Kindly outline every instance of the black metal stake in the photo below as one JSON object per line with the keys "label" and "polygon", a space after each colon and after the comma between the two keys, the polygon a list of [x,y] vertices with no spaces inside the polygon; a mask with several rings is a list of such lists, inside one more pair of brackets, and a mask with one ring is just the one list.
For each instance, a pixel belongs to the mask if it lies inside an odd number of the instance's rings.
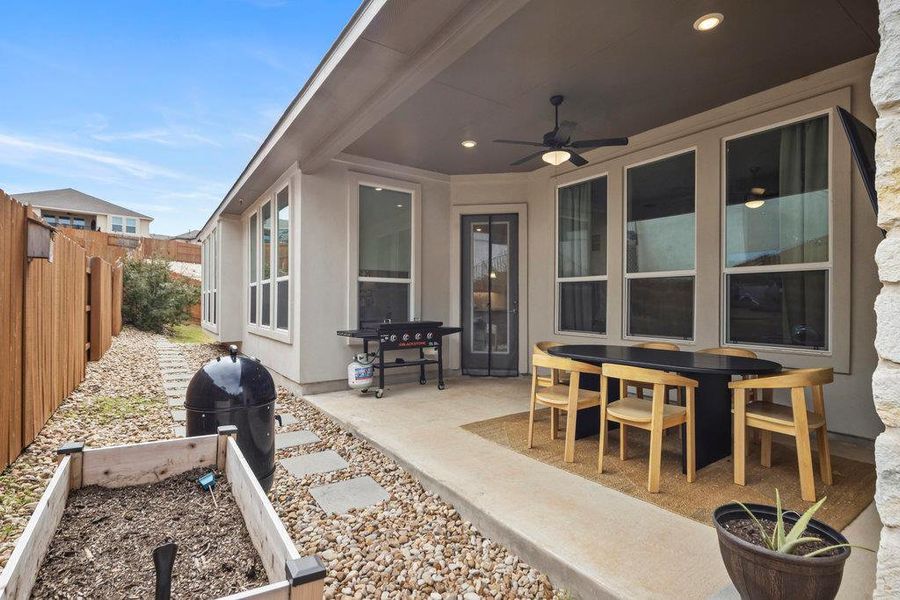
{"label": "black metal stake", "polygon": [[153,553],[153,557],[156,573],[156,579],[155,596],[156,600],[169,600],[171,592],[171,584],[172,574],[177,548],[177,544],[173,543],[168,543],[154,549]]}

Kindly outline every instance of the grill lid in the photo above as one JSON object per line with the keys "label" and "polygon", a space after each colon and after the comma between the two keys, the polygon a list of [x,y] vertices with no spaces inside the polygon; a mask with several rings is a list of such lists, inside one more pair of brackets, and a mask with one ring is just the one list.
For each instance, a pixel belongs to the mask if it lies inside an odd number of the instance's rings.
{"label": "grill lid", "polygon": [[229,356],[218,357],[205,365],[192,377],[187,389],[185,403],[186,409],[201,410],[229,410],[239,408],[247,408],[264,405],[276,401],[276,392],[272,377],[258,359],[239,354],[236,346],[232,344],[229,348]]}

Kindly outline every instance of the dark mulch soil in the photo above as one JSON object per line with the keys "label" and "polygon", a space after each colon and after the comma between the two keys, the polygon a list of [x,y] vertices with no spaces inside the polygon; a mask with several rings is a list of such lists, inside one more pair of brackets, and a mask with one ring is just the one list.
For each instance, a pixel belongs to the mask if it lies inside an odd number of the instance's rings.
{"label": "dark mulch soil", "polygon": [[209,492],[201,490],[195,481],[209,469],[199,468],[155,484],[112,489],[91,486],[71,492],[62,519],[39,574],[33,593],[34,598],[150,598],[154,597],[155,577],[152,554],[154,548],[172,540],[178,545],[173,575],[172,598],[206,598],[223,596],[267,584],[266,573],[247,531],[227,481],[218,471],[215,492],[218,510]]}
{"label": "dark mulch soil", "polygon": [[[749,518],[729,520],[724,524],[724,528],[741,539],[756,545],[766,547],[760,530],[754,521]],[[831,542],[820,538],[808,529],[802,537],[814,537],[818,541],[805,543],[795,547],[792,554],[801,556],[833,544]],[[767,536],[771,536],[775,528],[775,521],[759,518],[760,523],[765,530]],[[820,554],[812,558],[833,556],[839,553],[840,549],[836,549]],[[791,526],[787,524],[787,532],[791,531]]]}

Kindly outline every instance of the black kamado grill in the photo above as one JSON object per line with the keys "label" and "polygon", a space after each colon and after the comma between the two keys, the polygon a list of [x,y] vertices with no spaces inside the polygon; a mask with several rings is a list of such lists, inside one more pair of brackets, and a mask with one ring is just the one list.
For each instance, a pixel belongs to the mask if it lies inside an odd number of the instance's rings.
{"label": "black kamado grill", "polygon": [[272,377],[257,359],[239,354],[236,346],[231,345],[229,356],[219,357],[209,362],[194,375],[187,388],[185,404],[186,414],[186,433],[187,437],[214,434],[219,426],[232,425],[238,427],[237,443],[262,487],[267,491],[271,488],[274,474],[274,431],[276,391]]}

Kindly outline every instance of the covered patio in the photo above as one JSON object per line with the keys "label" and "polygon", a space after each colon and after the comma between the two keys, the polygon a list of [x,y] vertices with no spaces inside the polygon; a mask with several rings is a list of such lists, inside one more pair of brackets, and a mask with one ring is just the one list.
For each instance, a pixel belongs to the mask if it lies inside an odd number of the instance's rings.
{"label": "covered patio", "polygon": [[[737,598],[720,557],[715,530],[711,526],[635,497],[635,488],[622,492],[539,459],[541,448],[550,445],[546,425],[531,456],[473,432],[469,425],[527,412],[530,383],[523,379],[481,379],[453,377],[444,392],[413,384],[395,384],[384,398],[362,397],[352,391],[305,396],[314,406],[394,458],[426,487],[448,501],[482,532],[513,550],[524,560],[547,573],[558,586],[581,598]],[[869,598],[875,586],[875,555],[855,550],[848,561],[839,598]],[[855,543],[874,548],[878,543],[881,524],[872,501],[842,532]],[[843,458],[870,464],[874,459],[871,446],[856,441],[836,438],[831,449],[836,460]],[[725,480],[696,491],[747,498],[746,492]],[[595,468],[597,436],[578,441]],[[646,466],[646,459],[636,447],[631,461]],[[672,497],[671,485],[659,495]],[[791,443],[785,438],[775,445]]]}

